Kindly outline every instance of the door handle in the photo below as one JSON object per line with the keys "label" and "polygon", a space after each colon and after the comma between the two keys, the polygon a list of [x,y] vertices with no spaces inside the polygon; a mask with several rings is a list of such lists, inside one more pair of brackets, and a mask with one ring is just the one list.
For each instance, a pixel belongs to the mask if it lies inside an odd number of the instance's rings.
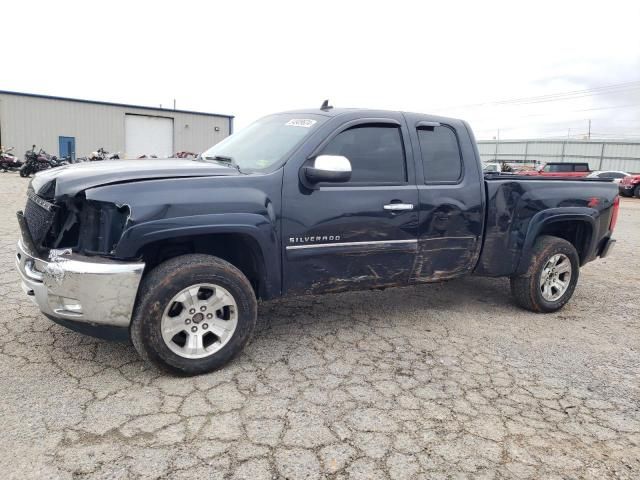
{"label": "door handle", "polygon": [[399,203],[390,203],[392,204],[387,204],[383,206],[384,210],[391,211],[407,211],[415,209],[413,204]]}

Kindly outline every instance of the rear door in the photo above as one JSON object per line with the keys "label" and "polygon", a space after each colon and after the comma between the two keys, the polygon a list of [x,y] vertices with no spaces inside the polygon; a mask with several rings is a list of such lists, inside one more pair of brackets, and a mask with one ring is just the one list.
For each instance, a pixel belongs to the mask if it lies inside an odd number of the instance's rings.
{"label": "rear door", "polygon": [[427,282],[456,277],[470,272],[474,267],[481,249],[484,218],[483,178],[470,134],[465,124],[459,121],[443,122],[430,120],[415,114],[407,114],[407,120],[413,146],[415,160],[420,209],[419,216],[418,253],[412,278],[412,282]]}
{"label": "rear door", "polygon": [[[283,211],[282,220],[284,292],[288,294],[304,294],[405,284],[409,281],[417,248],[418,196],[408,133],[401,114],[388,113],[379,117],[354,119],[347,116],[341,121],[336,118],[326,126],[331,131],[319,141],[310,157],[302,155],[286,164],[283,188]],[[314,189],[306,189],[299,180],[300,169],[318,154],[341,155],[347,157],[352,165],[352,177],[350,182],[320,184]]]}

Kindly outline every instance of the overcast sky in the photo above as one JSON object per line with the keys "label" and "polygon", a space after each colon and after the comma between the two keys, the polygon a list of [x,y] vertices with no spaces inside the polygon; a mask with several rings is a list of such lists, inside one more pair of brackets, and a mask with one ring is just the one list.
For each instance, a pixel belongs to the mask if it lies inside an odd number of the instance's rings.
{"label": "overcast sky", "polygon": [[[36,1],[2,2],[2,46],[0,89],[118,102],[170,107],[175,97],[178,108],[234,114],[238,128],[269,112],[319,106],[326,97],[336,106],[383,108],[449,115],[469,120],[479,139],[493,138],[500,128],[500,138],[548,137],[585,134],[591,117],[593,134],[640,137],[640,0],[631,1],[447,1],[245,1],[113,1]],[[493,102],[569,92],[626,84],[561,100],[500,105]]]}

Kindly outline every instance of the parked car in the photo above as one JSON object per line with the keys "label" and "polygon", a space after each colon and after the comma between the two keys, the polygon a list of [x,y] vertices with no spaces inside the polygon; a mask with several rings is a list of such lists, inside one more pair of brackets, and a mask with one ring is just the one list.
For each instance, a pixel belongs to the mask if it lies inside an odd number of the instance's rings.
{"label": "parked car", "polygon": [[620,194],[626,197],[634,196],[640,199],[640,175],[630,175],[623,178],[622,179],[619,184],[619,190]]}
{"label": "parked car", "polygon": [[438,282],[470,274],[510,278],[512,294],[519,305],[534,312],[553,312],[563,307],[573,295],[582,265],[610,253],[619,205],[616,185],[597,179],[565,179],[482,174],[479,154],[470,128],[465,121],[414,113],[353,109],[332,109],[326,105],[321,108],[268,115],[210,148],[196,160],[145,160],[78,164],[41,172],[30,183],[26,208],[17,214],[22,234],[18,243],[17,264],[25,292],[50,319],[78,330],[117,329],[129,336],[142,357],[174,373],[197,374],[220,368],[242,349],[256,325],[257,301],[282,297]]}
{"label": "parked car", "polygon": [[577,162],[573,163],[567,162],[551,162],[546,164],[538,170],[520,172],[524,175],[538,175],[552,177],[554,176],[559,177],[585,177],[590,173],[589,164]]}
{"label": "parked car", "polygon": [[587,176],[593,178],[611,179],[615,183],[620,183],[623,178],[630,175],[629,173],[621,171],[593,171]]}

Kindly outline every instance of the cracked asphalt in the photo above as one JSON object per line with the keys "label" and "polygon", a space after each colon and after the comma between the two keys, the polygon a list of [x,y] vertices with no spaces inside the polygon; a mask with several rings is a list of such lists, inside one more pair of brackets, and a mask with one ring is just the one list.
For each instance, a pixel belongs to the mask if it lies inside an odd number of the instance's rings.
{"label": "cracked asphalt", "polygon": [[445,283],[399,289],[291,299],[260,305],[259,329],[243,354],[221,371],[194,378],[172,378],[142,363],[130,344],[105,342],[69,331],[46,320],[22,293],[13,266],[18,232],[14,212],[24,206],[27,182],[14,173],[0,173],[0,296],[0,470],[3,479],[48,478],[187,478],[191,479],[450,478],[640,479],[640,200],[623,199],[616,236],[619,241],[611,257],[584,267],[574,298],[565,309],[555,314],[538,315],[518,309],[510,299],[508,280],[471,277]]}

